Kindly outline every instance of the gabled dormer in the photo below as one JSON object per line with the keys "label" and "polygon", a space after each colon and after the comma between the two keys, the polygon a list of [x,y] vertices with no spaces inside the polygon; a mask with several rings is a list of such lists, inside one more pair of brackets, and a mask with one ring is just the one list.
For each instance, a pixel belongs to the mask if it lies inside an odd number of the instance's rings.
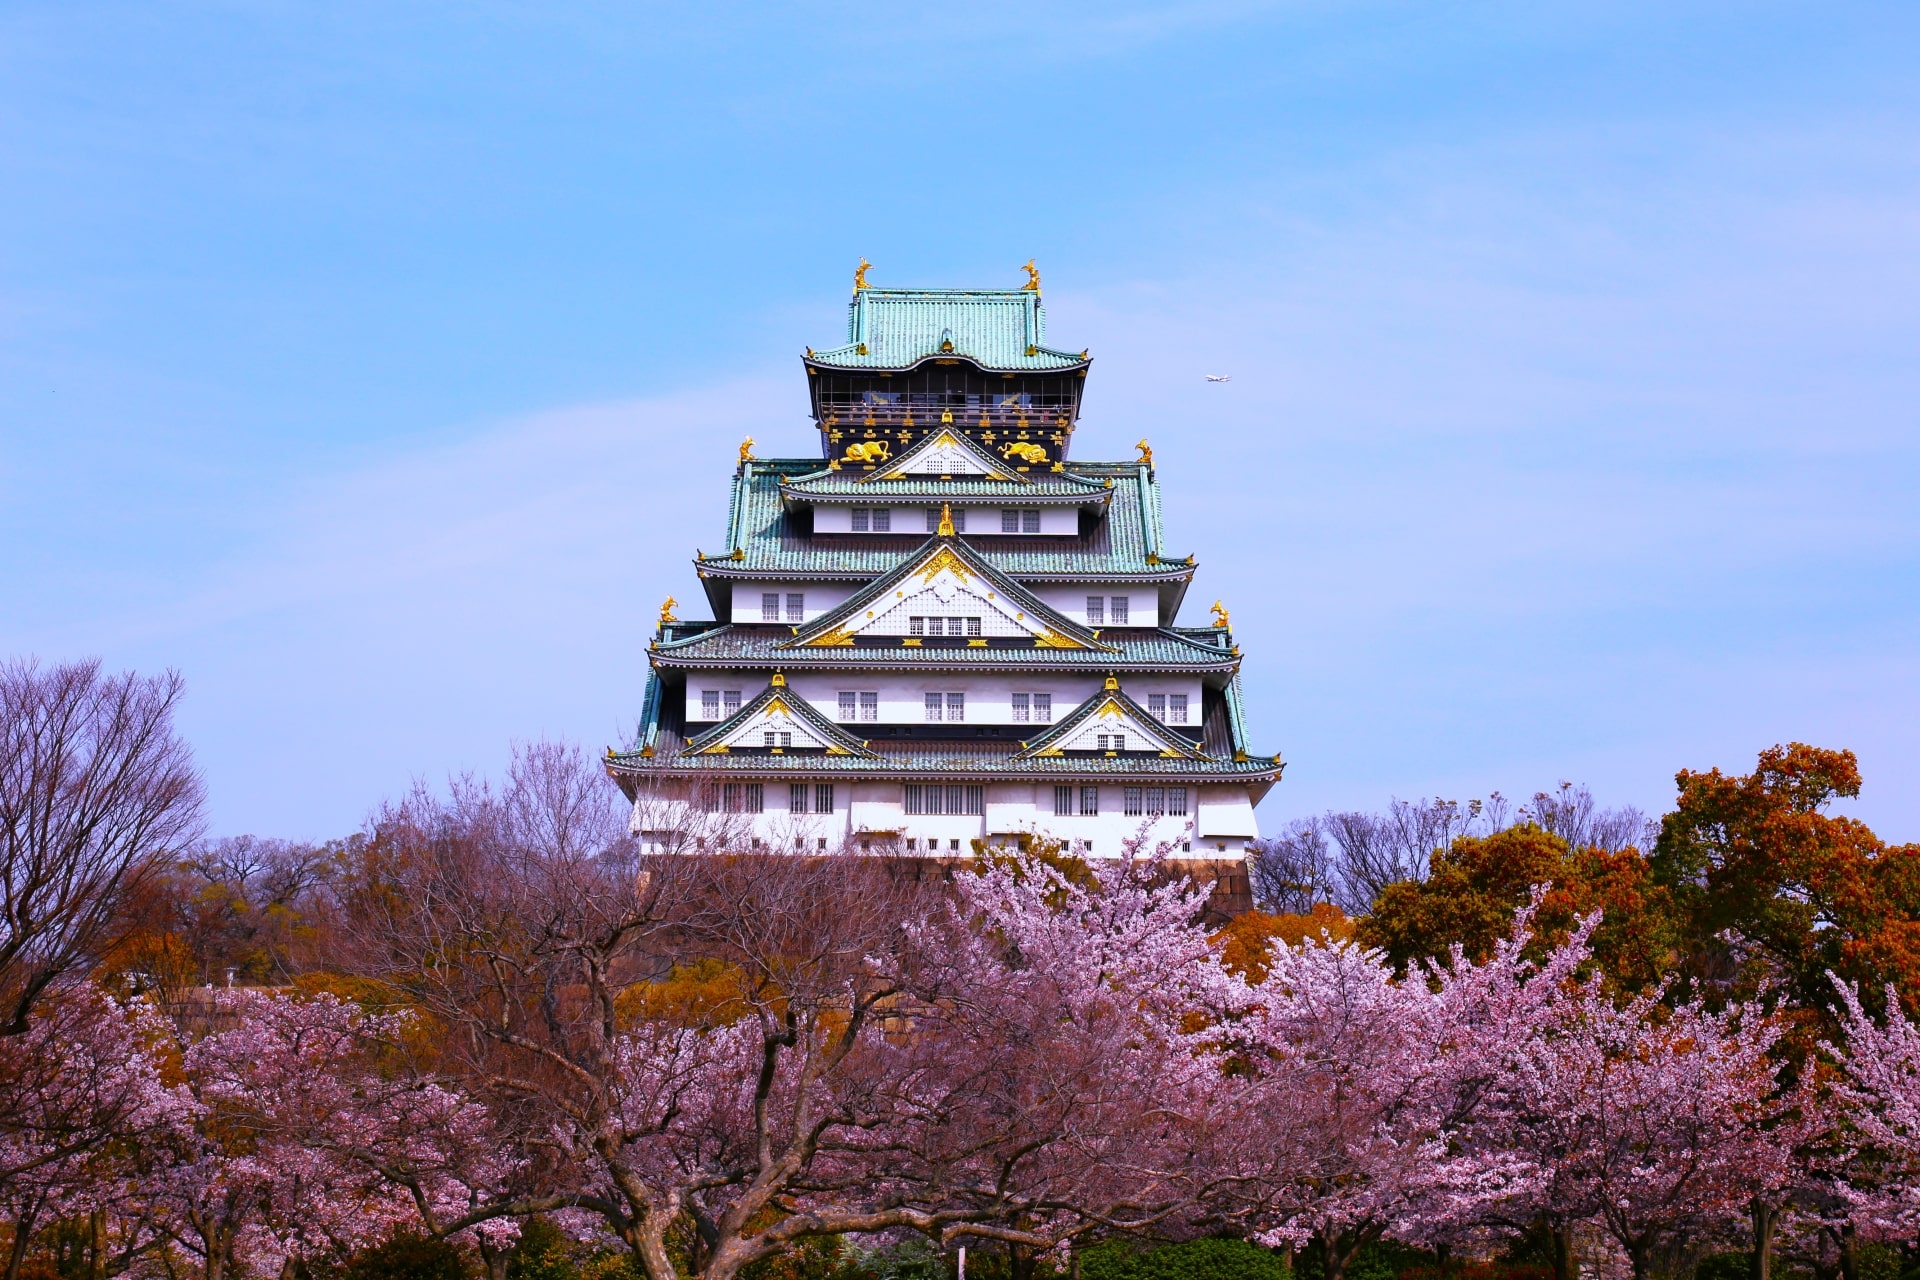
{"label": "gabled dormer", "polygon": [[936,534],[918,552],[834,609],[802,628],[782,648],[801,649],[848,647],[1036,648],[1114,651],[1087,628],[1072,621],[994,567],[957,537],[947,511]]}
{"label": "gabled dormer", "polygon": [[821,755],[876,757],[864,742],[820,715],[806,700],[792,695],[781,672],[775,672],[768,687],[730,718],[688,742],[686,752],[695,755],[761,754],[787,756]]}
{"label": "gabled dormer", "polygon": [[1122,691],[1116,678],[1109,675],[1102,690],[1073,711],[1050,730],[1025,744],[1019,758],[1148,756],[1203,761],[1211,758],[1167,729]]}
{"label": "gabled dormer", "polygon": [[948,480],[955,479],[977,479],[1032,484],[1031,480],[1021,473],[1022,463],[1005,461],[989,455],[980,444],[949,428],[944,427],[924,437],[894,461],[877,468],[855,482],[866,486],[876,482],[918,478]]}

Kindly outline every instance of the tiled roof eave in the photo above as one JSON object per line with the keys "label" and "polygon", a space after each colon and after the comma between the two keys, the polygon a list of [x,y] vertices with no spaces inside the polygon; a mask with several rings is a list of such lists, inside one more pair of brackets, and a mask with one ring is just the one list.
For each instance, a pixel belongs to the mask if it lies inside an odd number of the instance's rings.
{"label": "tiled roof eave", "polygon": [[[794,567],[755,561],[750,557],[742,561],[727,559],[693,560],[694,568],[703,575],[732,579],[771,579],[801,581],[867,581],[877,576],[876,571]],[[1008,576],[1020,582],[1082,582],[1095,583],[1176,582],[1190,579],[1196,567],[1183,564],[1171,564],[1140,569],[1102,568],[1081,571],[1002,569]]]}
{"label": "tiled roof eave", "polygon": [[872,353],[860,354],[857,343],[850,343],[833,349],[817,350],[802,358],[804,365],[833,372],[856,371],[909,372],[933,361],[960,361],[986,372],[1006,373],[1033,372],[1056,373],[1089,368],[1093,360],[1082,353],[1063,351],[1043,346],[1036,347],[1033,355],[1017,357],[1013,363],[1001,364],[960,351],[929,351],[908,357],[902,362],[891,361],[886,357]]}
{"label": "tiled roof eave", "polygon": [[852,505],[889,505],[905,501],[946,502],[960,499],[1003,500],[1025,506],[1048,506],[1103,507],[1111,502],[1111,493],[1105,488],[1062,492],[1019,488],[1005,482],[928,480],[924,482],[885,481],[863,488],[807,488],[785,484],[780,487],[786,501],[808,503],[831,502]]}
{"label": "tiled roof eave", "polygon": [[1103,758],[983,756],[979,757],[926,755],[917,761],[885,756],[847,756],[738,754],[644,757],[628,752],[606,757],[608,770],[631,778],[685,776],[721,771],[757,773],[772,777],[790,777],[796,774],[855,773],[870,777],[910,780],[932,776],[1021,777],[1153,777],[1190,780],[1261,781],[1277,776],[1285,765],[1276,757],[1253,757],[1246,760],[1194,760],[1139,756]]}

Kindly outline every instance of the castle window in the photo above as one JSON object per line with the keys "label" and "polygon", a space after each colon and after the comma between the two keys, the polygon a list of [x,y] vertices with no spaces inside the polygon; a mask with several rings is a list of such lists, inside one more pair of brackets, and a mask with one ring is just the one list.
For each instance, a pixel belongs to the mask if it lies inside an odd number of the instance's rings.
{"label": "castle window", "polygon": [[874,510],[871,514],[871,526],[873,532],[890,532],[891,509],[882,508]]}
{"label": "castle window", "polygon": [[1162,816],[1166,813],[1164,789],[1159,787],[1147,787],[1145,793],[1146,815],[1157,817]]}
{"label": "castle window", "polygon": [[926,619],[922,616],[914,616],[910,618],[910,634],[915,635],[922,635],[926,633]]}
{"label": "castle window", "polygon": [[1081,786],[1080,791],[1080,812],[1082,816],[1096,816],[1099,811],[1099,788],[1095,786]]}
{"label": "castle window", "polygon": [[722,709],[725,715],[731,716],[739,712],[741,705],[741,691],[737,689],[721,691]]}
{"label": "castle window", "polygon": [[1166,723],[1167,703],[1166,694],[1150,694],[1147,701],[1149,713],[1156,719]]}
{"label": "castle window", "polygon": [[934,636],[939,636],[945,633],[944,625],[945,619],[939,616],[932,616],[927,619],[927,634]]}
{"label": "castle window", "polygon": [[1184,724],[1188,723],[1188,694],[1171,694],[1168,700],[1168,707],[1169,717],[1166,723],[1173,723]]}
{"label": "castle window", "polygon": [[1175,816],[1186,816],[1188,811],[1187,804],[1187,789],[1183,787],[1171,787],[1166,790],[1166,813]]}
{"label": "castle window", "polygon": [[[815,812],[825,814],[831,814],[834,810],[834,784],[816,784],[814,788]],[[824,847],[824,840],[821,847]]]}
{"label": "castle window", "polygon": [[1099,596],[1088,596],[1086,600],[1086,612],[1088,626],[1098,626],[1104,624],[1104,598]]}
{"label": "castle window", "polygon": [[971,637],[976,637],[982,635],[982,618],[969,616],[966,620],[966,634]]}
{"label": "castle window", "polygon": [[944,694],[936,692],[927,692],[925,696],[925,718],[929,723],[943,720]]}
{"label": "castle window", "polygon": [[781,615],[780,604],[780,595],[776,593],[763,593],[761,610],[762,614],[762,621],[773,622],[779,622]]}
{"label": "castle window", "polygon": [[[918,816],[930,815],[981,816],[984,812],[984,787],[976,785],[903,784],[903,809],[906,814]],[[928,846],[930,850],[937,846],[933,840],[929,840]]]}
{"label": "castle window", "polygon": [[790,748],[792,736],[791,732],[768,730],[764,732],[764,747],[769,748]]}
{"label": "castle window", "polygon": [[838,696],[838,719],[843,722],[851,722],[857,718],[857,706],[858,694],[854,691],[839,691]]}
{"label": "castle window", "polygon": [[1070,786],[1055,786],[1053,790],[1054,794],[1054,816],[1072,816],[1074,811],[1074,788]]}
{"label": "castle window", "polygon": [[720,712],[720,694],[718,690],[702,690],[701,697],[702,718],[706,720],[714,720],[719,718]]}
{"label": "castle window", "polygon": [[1001,513],[1001,533],[1016,533],[1020,531],[1020,511],[1011,509],[1004,509]]}
{"label": "castle window", "polygon": [[[949,508],[949,514],[955,532],[966,532],[966,510]],[[926,531],[930,533],[937,532],[940,524],[941,508],[926,508]]]}
{"label": "castle window", "polygon": [[790,784],[790,801],[789,806],[790,812],[797,814],[806,814],[809,810],[809,799],[810,789],[807,783]]}
{"label": "castle window", "polygon": [[805,597],[803,593],[788,593],[786,597],[786,622],[795,623],[804,621],[805,609]]}
{"label": "castle window", "polygon": [[1103,734],[1097,735],[1097,750],[1118,752],[1125,750],[1125,733]]}
{"label": "castle window", "polygon": [[1139,787],[1125,787],[1123,801],[1123,813],[1127,816],[1142,816],[1144,811],[1143,789]]}
{"label": "castle window", "polygon": [[1110,625],[1127,625],[1129,620],[1129,597],[1118,596],[1110,598],[1108,612]]}
{"label": "castle window", "polygon": [[1051,693],[1034,693],[1032,697],[1033,721],[1037,723],[1051,723]]}
{"label": "castle window", "polygon": [[1016,692],[1011,694],[1012,721],[1018,723],[1028,722],[1030,717],[1030,695],[1022,692]]}
{"label": "castle window", "polygon": [[764,786],[759,783],[725,783],[722,787],[722,808],[729,813],[761,813],[764,807]]}
{"label": "castle window", "polygon": [[1041,518],[1038,509],[1032,509],[1021,512],[1021,531],[1025,533],[1040,533]]}
{"label": "castle window", "polygon": [[854,508],[850,515],[850,528],[856,532],[864,532],[870,529],[870,514],[865,508]]}
{"label": "castle window", "polygon": [[866,691],[860,693],[860,721],[872,722],[877,720],[878,700],[878,695],[876,691]]}

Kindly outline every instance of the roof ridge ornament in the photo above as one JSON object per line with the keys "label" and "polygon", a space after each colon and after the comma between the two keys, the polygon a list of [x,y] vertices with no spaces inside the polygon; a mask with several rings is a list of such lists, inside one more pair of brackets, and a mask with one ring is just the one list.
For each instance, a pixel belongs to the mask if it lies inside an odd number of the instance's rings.
{"label": "roof ridge ornament", "polygon": [[867,272],[873,265],[862,256],[855,273],[853,289],[857,292],[870,288],[865,278]]}
{"label": "roof ridge ornament", "polygon": [[1139,464],[1144,466],[1151,470],[1154,466],[1153,459],[1153,452],[1147,440],[1144,438],[1137,442],[1136,447],[1141,454],[1137,460]]}
{"label": "roof ridge ornament", "polygon": [[1227,628],[1229,624],[1229,612],[1220,600],[1216,600],[1210,609],[1214,617],[1212,626],[1216,628]]}
{"label": "roof ridge ornament", "polygon": [[1035,264],[1035,259],[1030,258],[1023,268],[1028,276],[1027,282],[1021,286],[1021,291],[1041,292],[1041,284],[1040,275]]}
{"label": "roof ridge ornament", "polygon": [[661,605],[658,621],[660,625],[663,625],[679,621],[672,611],[678,601],[670,594]]}
{"label": "roof ridge ornament", "polygon": [[749,435],[742,442],[739,447],[738,463],[743,464],[754,459],[752,449],[756,439]]}
{"label": "roof ridge ornament", "polygon": [[947,538],[954,537],[956,532],[952,519],[950,503],[943,503],[936,536]]}

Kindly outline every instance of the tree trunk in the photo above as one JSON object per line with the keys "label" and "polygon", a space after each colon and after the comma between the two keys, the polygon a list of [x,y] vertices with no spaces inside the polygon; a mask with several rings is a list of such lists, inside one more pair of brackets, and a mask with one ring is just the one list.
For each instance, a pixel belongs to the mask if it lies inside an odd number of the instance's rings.
{"label": "tree trunk", "polygon": [[1366,1233],[1357,1231],[1350,1233],[1334,1233],[1321,1235],[1319,1239],[1323,1249],[1323,1280],[1344,1280],[1346,1270],[1366,1238]]}
{"label": "tree trunk", "polygon": [[483,1233],[475,1233],[477,1238],[477,1248],[486,1270],[488,1280],[506,1280],[510,1250],[493,1245]]}
{"label": "tree trunk", "polygon": [[87,1266],[87,1280],[103,1280],[105,1274],[107,1247],[106,1218],[103,1210],[96,1209],[89,1213],[89,1250]]}
{"label": "tree trunk", "polygon": [[1643,1237],[1631,1245],[1628,1249],[1634,1280],[1650,1280],[1653,1270],[1653,1251],[1651,1239]]}
{"label": "tree trunk", "polygon": [[1573,1223],[1548,1217],[1544,1225],[1550,1241],[1554,1280],[1579,1280],[1579,1259],[1575,1249]]}
{"label": "tree trunk", "polygon": [[14,1223],[13,1237],[5,1273],[5,1280],[17,1280],[29,1249],[43,1201],[36,1199],[23,1204]]}
{"label": "tree trunk", "polygon": [[1857,1231],[1853,1223],[1849,1222],[1842,1229],[1840,1235],[1840,1271],[1842,1280],[1859,1280]]}
{"label": "tree trunk", "polygon": [[1751,1230],[1750,1280],[1771,1280],[1771,1267],[1773,1243],[1779,1216],[1779,1209],[1756,1196],[1750,1203],[1749,1211]]}

